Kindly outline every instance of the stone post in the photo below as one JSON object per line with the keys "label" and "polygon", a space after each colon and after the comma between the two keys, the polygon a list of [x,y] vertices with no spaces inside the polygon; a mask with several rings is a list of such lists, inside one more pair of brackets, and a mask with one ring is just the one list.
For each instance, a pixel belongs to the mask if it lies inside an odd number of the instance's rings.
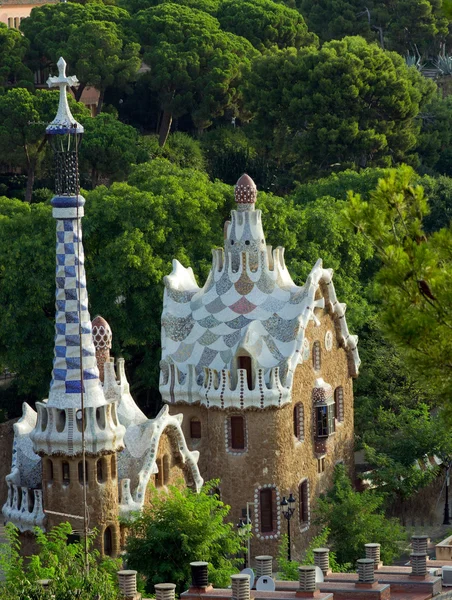
{"label": "stone post", "polygon": [[156,600],[175,600],[175,591],[176,585],[172,583],[161,583],[154,586],[156,595]]}
{"label": "stone post", "polygon": [[373,584],[375,580],[374,569],[374,563],[373,559],[364,558],[366,559],[357,559],[358,579],[358,583],[363,584]]}
{"label": "stone post", "polygon": [[427,555],[424,553],[412,553],[410,556],[410,560],[412,568],[412,576],[425,576],[427,573]]}
{"label": "stone post", "polygon": [[208,563],[203,561],[196,561],[190,563],[191,568],[192,580],[192,587],[200,588],[204,588],[208,586]]}
{"label": "stone post", "polygon": [[137,593],[137,570],[122,570],[117,572],[120,592],[126,599],[135,600]]}
{"label": "stone post", "polygon": [[272,565],[273,557],[268,555],[262,555],[260,556],[256,556],[255,561],[256,559],[256,580],[262,576],[267,576],[272,577]]}
{"label": "stone post", "polygon": [[411,537],[413,553],[423,554],[427,554],[428,543],[429,539],[427,535],[415,535]]}
{"label": "stone post", "polygon": [[313,550],[314,554],[314,564],[320,568],[324,576],[330,571],[329,562],[329,554],[330,550],[327,548],[317,548]]}
{"label": "stone post", "polygon": [[250,576],[245,574],[236,574],[231,576],[232,600],[250,600]]}
{"label": "stone post", "polygon": [[371,559],[374,561],[374,569],[378,569],[380,565],[380,553],[381,545],[378,543],[367,543],[369,544],[365,544],[365,546],[366,558]]}
{"label": "stone post", "polygon": [[299,575],[299,586],[298,591],[303,592],[315,592],[316,588],[316,583],[315,578],[316,570],[315,566],[310,565],[308,566],[302,566],[298,567]]}

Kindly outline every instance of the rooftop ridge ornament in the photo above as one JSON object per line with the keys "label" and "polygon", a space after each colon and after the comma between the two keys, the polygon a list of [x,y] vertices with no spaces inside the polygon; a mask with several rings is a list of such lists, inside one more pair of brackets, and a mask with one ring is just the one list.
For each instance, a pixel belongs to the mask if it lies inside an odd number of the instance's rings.
{"label": "rooftop ridge ornament", "polygon": [[58,76],[50,76],[47,81],[49,88],[59,87],[60,93],[58,110],[55,119],[46,127],[46,133],[52,135],[56,134],[83,133],[84,129],[82,125],[78,123],[72,114],[68,103],[66,89],[68,87],[79,87],[79,82],[76,76],[66,76],[66,69],[67,63],[61,56],[57,63],[59,73]]}
{"label": "rooftop ridge ornament", "polygon": [[257,197],[257,188],[254,182],[248,174],[244,173],[239,179],[236,184],[235,189],[235,200],[239,205],[244,204],[255,204]]}

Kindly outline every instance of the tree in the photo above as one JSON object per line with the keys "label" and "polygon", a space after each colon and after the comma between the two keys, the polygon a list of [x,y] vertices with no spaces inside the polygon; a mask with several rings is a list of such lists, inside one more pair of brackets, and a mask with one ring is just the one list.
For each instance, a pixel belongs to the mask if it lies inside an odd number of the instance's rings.
{"label": "tree", "polygon": [[230,575],[238,571],[238,560],[230,557],[241,553],[243,541],[234,529],[233,524],[224,522],[231,508],[222,503],[213,491],[218,482],[212,481],[204,485],[200,492],[196,493],[189,488],[181,490],[174,486],[170,487],[168,493],[162,493],[153,489],[150,498],[150,504],[136,520],[132,522],[126,544],[127,560],[130,567],[137,570],[147,577],[147,591],[152,591],[155,584],[170,581],[176,584],[176,593],[181,593],[190,583],[190,562],[202,560],[209,563],[209,579],[215,586],[226,587],[230,580]]}
{"label": "tree", "polygon": [[304,178],[323,175],[333,170],[356,169],[368,166],[386,166],[406,160],[416,161],[415,148],[420,125],[416,118],[424,104],[429,100],[434,90],[434,84],[424,78],[414,68],[408,68],[402,58],[394,53],[384,52],[374,44],[368,44],[359,36],[325,43],[321,49],[303,48],[297,51],[290,49],[255,60],[246,94],[246,107],[255,114],[254,127],[259,141],[298,175]]}
{"label": "tree", "polygon": [[15,28],[9,28],[4,24],[0,22],[0,86],[5,86],[16,85],[24,87],[31,87],[33,83],[33,74],[23,62],[28,46],[27,40]]}
{"label": "tree", "polygon": [[[15,88],[0,96],[0,160],[6,167],[19,167],[27,176],[27,183],[25,198],[27,202],[31,202],[35,175],[44,156],[46,145],[45,127],[56,115],[58,104],[59,93],[55,91],[48,91],[38,90],[33,94],[24,88]],[[87,119],[89,114],[85,107],[69,98],[71,110],[76,118]]]}
{"label": "tree", "polygon": [[271,48],[301,47],[317,43],[317,36],[309,32],[303,17],[300,13],[272,0],[223,0],[216,15],[222,28],[247,39],[259,50]]}
{"label": "tree", "polygon": [[449,176],[452,175],[452,152],[450,148],[452,140],[452,96],[442,97],[439,92],[424,109],[420,116],[422,120],[422,125],[418,141],[418,151],[423,169],[431,173],[438,173]]}
{"label": "tree", "polygon": [[244,70],[249,66],[249,60],[256,52],[247,40],[221,30],[218,21],[206,13],[183,6],[167,3],[137,13],[134,26],[143,47],[144,61],[151,69],[150,87],[157,92],[162,114],[159,130],[160,146],[165,144],[173,119],[189,113],[197,129],[203,129],[210,125],[214,117],[222,115],[227,108],[236,114],[239,109],[241,97],[239,86]]}
{"label": "tree", "polygon": [[400,554],[398,543],[404,539],[404,531],[396,519],[388,519],[383,512],[384,497],[369,489],[361,493],[354,491],[344,466],[340,464],[335,467],[332,489],[324,496],[319,498],[316,513],[316,522],[330,530],[329,540],[339,563],[355,563],[357,559],[362,558],[363,554],[364,544],[370,541],[381,544],[381,557],[384,562],[390,564],[394,558]]}
{"label": "tree", "polygon": [[427,383],[437,396],[443,395],[445,405],[451,408],[449,401],[452,381],[452,319],[449,292],[452,271],[451,262],[452,233],[450,226],[440,229],[427,238],[421,224],[428,213],[428,204],[421,186],[415,184],[415,174],[409,167],[402,167],[391,172],[386,179],[380,180],[369,201],[365,201],[358,195],[350,194],[345,214],[354,230],[362,232],[373,246],[381,261],[382,265],[376,277],[376,294],[381,303],[380,320],[385,333],[395,344],[407,362],[418,381]]}
{"label": "tree", "polygon": [[79,87],[73,90],[76,100],[79,100],[86,86],[94,86],[99,90],[100,94],[96,112],[101,112],[105,90],[110,86],[125,87],[127,83],[133,79],[140,65],[139,52],[139,45],[131,39],[127,27],[130,17],[126,11],[117,7],[94,3],[83,5],[69,2],[55,5],[46,5],[33,9],[30,16],[22,21],[21,30],[30,41],[29,64],[39,69],[53,67],[61,56],[65,57],[71,70],[76,73],[80,83]]}
{"label": "tree", "polygon": [[169,3],[185,6],[206,12],[214,16],[218,10],[219,7],[222,0],[121,0],[120,5],[122,6],[132,14],[145,9],[162,4]]}
{"label": "tree", "polygon": [[360,35],[370,40],[373,38],[369,22],[369,14],[360,0],[297,0],[297,6],[307,22],[309,29],[316,33],[319,37],[321,41],[330,41],[334,39],[340,39],[346,36]]}
{"label": "tree", "polygon": [[140,144],[138,132],[133,127],[123,124],[111,115],[103,113],[84,122],[85,133],[82,145],[80,147],[80,154],[79,159],[81,170],[86,169],[91,173],[91,182],[93,187],[98,186],[100,177],[118,181],[125,179],[131,170],[132,165],[146,160],[146,152]]}

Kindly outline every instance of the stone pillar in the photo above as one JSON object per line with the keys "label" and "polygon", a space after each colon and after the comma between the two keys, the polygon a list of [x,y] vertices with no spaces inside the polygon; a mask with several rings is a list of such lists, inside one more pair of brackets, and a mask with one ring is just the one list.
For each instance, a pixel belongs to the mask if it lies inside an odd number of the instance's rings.
{"label": "stone pillar", "polygon": [[367,543],[369,544],[365,544],[365,546],[366,558],[371,559],[374,561],[374,568],[378,570],[380,563],[380,553],[381,545],[378,543]]}
{"label": "stone pillar", "polygon": [[134,600],[137,594],[137,582],[136,577],[138,572],[134,570],[122,570],[117,572],[120,592],[128,600]]}
{"label": "stone pillar", "polygon": [[410,556],[410,560],[412,568],[412,576],[425,576],[427,573],[427,555],[423,553],[412,553]]}
{"label": "stone pillar", "polygon": [[316,588],[316,583],[315,578],[316,570],[315,566],[310,565],[308,566],[302,566],[298,567],[299,575],[299,586],[298,591],[303,592],[315,592]]}
{"label": "stone pillar", "polygon": [[255,556],[256,564],[256,580],[262,576],[267,576],[272,577],[272,565],[273,557],[268,555]]}
{"label": "stone pillar", "polygon": [[317,548],[313,550],[314,554],[314,564],[320,568],[324,576],[330,571],[329,565],[329,554],[330,550],[327,548]]}
{"label": "stone pillar", "polygon": [[250,576],[245,574],[236,574],[231,576],[232,600],[250,600]]}
{"label": "stone pillar", "polygon": [[176,585],[172,583],[161,583],[154,586],[156,595],[156,600],[175,600],[175,591]]}
{"label": "stone pillar", "polygon": [[208,586],[208,563],[201,561],[190,562],[192,578],[192,587],[200,588]]}
{"label": "stone pillar", "polygon": [[363,584],[363,583],[368,584],[373,584],[375,580],[374,569],[374,561],[371,559],[364,558],[366,559],[357,559],[358,579],[358,583]]}

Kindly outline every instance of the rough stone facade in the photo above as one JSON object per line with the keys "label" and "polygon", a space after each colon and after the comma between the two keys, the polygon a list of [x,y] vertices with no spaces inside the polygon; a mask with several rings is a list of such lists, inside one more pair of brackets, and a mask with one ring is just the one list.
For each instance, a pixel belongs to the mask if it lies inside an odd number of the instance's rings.
{"label": "rough stone facade", "polygon": [[[331,485],[334,465],[341,461],[348,466],[351,476],[353,471],[353,390],[352,379],[348,376],[347,353],[336,343],[335,335],[332,350],[325,349],[325,337],[328,331],[334,332],[334,320],[325,310],[317,310],[316,315],[321,324],[317,326],[312,322],[305,333],[310,342],[319,341],[321,348],[321,371],[314,371],[312,360],[306,361],[297,367],[292,390],[292,403],[279,408],[251,409],[242,411],[209,409],[198,404],[190,405],[178,404],[170,407],[171,411],[184,414],[183,429],[190,448],[200,452],[199,468],[204,480],[220,478],[219,489],[222,501],[231,505],[231,521],[237,523],[248,501],[254,504],[250,507],[253,535],[251,542],[251,555],[269,554],[276,556],[281,534],[287,533],[287,523],[281,513],[279,505],[274,508],[276,530],[271,533],[261,534],[259,520],[259,501],[255,504],[256,495],[263,486],[274,486],[280,500],[292,492],[297,500],[296,511],[291,521],[292,555],[298,557],[306,547],[315,532],[310,522],[315,504],[316,497]],[[319,375],[334,388],[343,386],[343,421],[336,420],[336,431],[328,439],[325,453],[316,453],[314,432],[312,390]],[[228,418],[234,414],[245,416],[246,433],[245,452],[233,453],[227,449],[226,431]],[[309,481],[309,522],[303,522],[300,515],[299,486],[305,480]],[[304,441],[298,441],[294,434],[294,406],[300,402],[304,407]],[[190,438],[190,422],[198,417],[201,423],[201,439]],[[324,468],[323,472],[319,473],[319,467]]]}

